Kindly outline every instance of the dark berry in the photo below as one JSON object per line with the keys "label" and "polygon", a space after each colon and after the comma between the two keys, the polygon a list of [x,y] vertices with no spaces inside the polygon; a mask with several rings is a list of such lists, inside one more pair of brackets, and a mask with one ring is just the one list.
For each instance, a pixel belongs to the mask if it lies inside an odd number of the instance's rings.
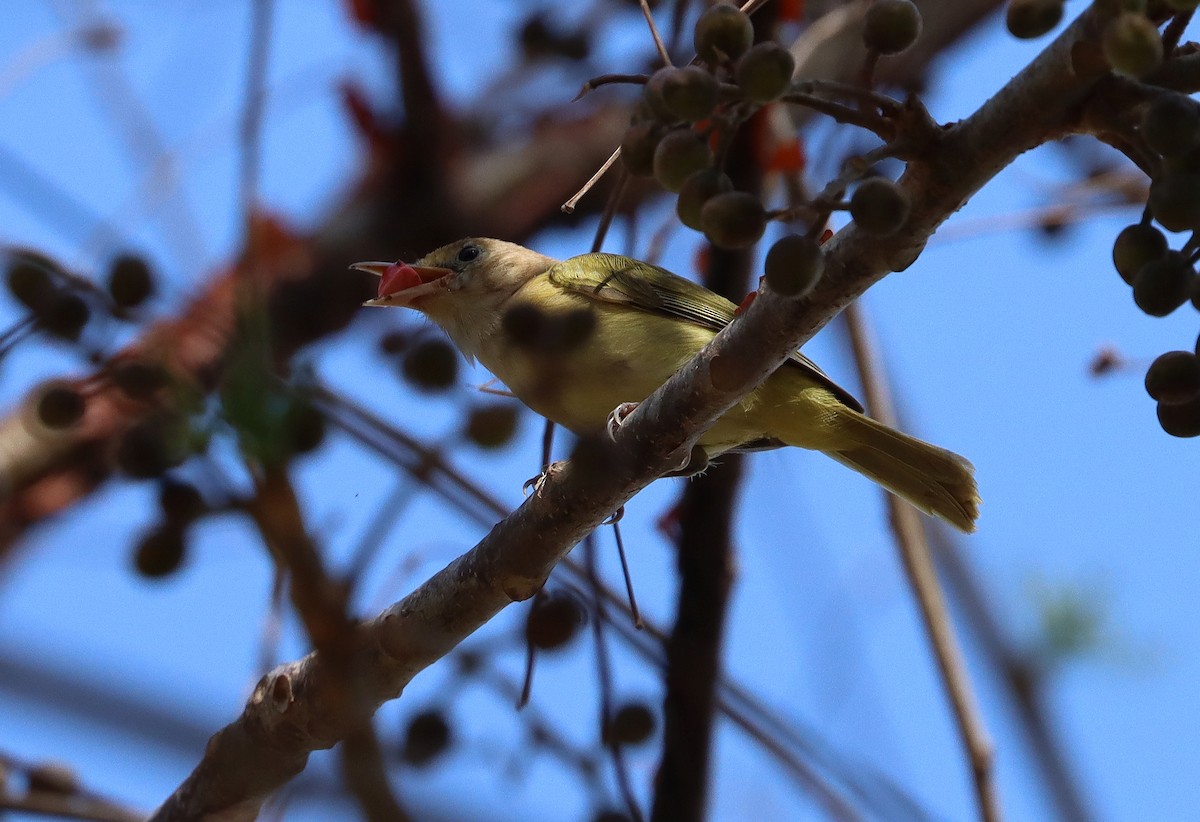
{"label": "dark berry", "polygon": [[409,719],[405,734],[402,757],[407,764],[419,767],[427,766],[444,753],[450,746],[452,742],[451,728],[443,712],[439,710],[427,710],[416,714]]}
{"label": "dark berry", "polygon": [[754,46],[741,57],[735,69],[735,78],[738,85],[747,98],[758,103],[766,103],[776,99],[785,93],[790,84],[795,67],[794,59],[787,49],[775,42],[765,42]]}
{"label": "dark berry", "polygon": [[687,178],[680,189],[676,205],[676,213],[683,224],[695,230],[702,230],[701,214],[704,204],[715,195],[733,190],[733,184],[728,175],[715,169],[707,168],[694,173]]}
{"label": "dark berry", "polygon": [[701,226],[706,237],[716,246],[727,249],[737,249],[750,247],[760,239],[765,230],[766,216],[761,200],[756,196],[747,192],[731,191],[714,196],[706,202],[701,211]]}
{"label": "dark berry", "polygon": [[705,10],[696,22],[694,33],[694,45],[696,53],[707,62],[714,65],[724,60],[737,60],[753,43],[753,25],[748,15],[733,6],[722,3]]}
{"label": "dark berry", "polygon": [[1145,224],[1135,224],[1126,227],[1118,234],[1113,246],[1113,259],[1115,267],[1122,278],[1131,286],[1142,266],[1151,261],[1164,258],[1169,248],[1165,235],[1155,227]]}
{"label": "dark berry", "polygon": [[403,362],[403,374],[408,381],[421,390],[430,391],[441,391],[452,387],[456,383],[459,365],[457,353],[449,343],[439,339],[430,339],[419,342],[406,352]]}
{"label": "dark berry", "polygon": [[850,215],[862,230],[875,236],[887,236],[899,230],[907,220],[910,208],[908,195],[895,183],[882,177],[873,177],[862,182],[852,195],[849,206]]}
{"label": "dark berry", "polygon": [[1165,404],[1176,404],[1188,402],[1200,396],[1200,359],[1191,351],[1169,351],[1156,358],[1148,369],[1145,379],[1145,387],[1148,394],[1154,399]]}
{"label": "dark berry", "polygon": [[653,163],[654,175],[657,181],[669,191],[678,192],[687,178],[694,173],[711,165],[713,161],[712,152],[707,141],[697,133],[687,129],[680,129],[668,133],[660,142],[655,151]]}
{"label": "dark berry", "polygon": [[131,255],[121,255],[112,262],[108,276],[108,290],[115,304],[123,308],[132,308],[141,304],[152,295],[154,288],[154,279],[148,264],[142,257]]}
{"label": "dark berry", "polygon": [[774,243],[766,256],[764,267],[766,282],[770,289],[781,296],[799,298],[812,290],[823,272],[825,261],[823,251],[815,239],[800,235],[789,235]]}
{"label": "dark berry", "polygon": [[875,0],[867,10],[862,37],[867,48],[882,54],[895,54],[903,51],[913,44],[920,35],[922,28],[922,19],[919,9],[909,0]]}

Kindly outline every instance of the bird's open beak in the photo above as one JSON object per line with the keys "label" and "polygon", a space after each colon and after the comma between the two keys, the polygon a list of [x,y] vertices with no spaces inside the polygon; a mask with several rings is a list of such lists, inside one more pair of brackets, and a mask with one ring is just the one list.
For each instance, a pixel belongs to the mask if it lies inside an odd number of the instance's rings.
{"label": "bird's open beak", "polygon": [[450,269],[434,267],[413,266],[400,262],[361,262],[353,264],[350,268],[373,274],[381,278],[377,297],[364,303],[367,306],[411,306],[414,300],[444,290],[449,275],[453,273]]}

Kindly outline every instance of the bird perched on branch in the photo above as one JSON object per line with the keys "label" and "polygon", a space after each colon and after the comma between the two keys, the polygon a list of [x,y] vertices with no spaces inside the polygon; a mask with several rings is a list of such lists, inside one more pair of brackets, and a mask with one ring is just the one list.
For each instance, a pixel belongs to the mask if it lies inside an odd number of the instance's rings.
{"label": "bird perched on branch", "polygon": [[[736,306],[715,293],[659,267],[615,254],[590,253],[559,261],[513,243],[473,237],[441,247],[413,264],[365,262],[352,267],[381,276],[378,297],[366,305],[416,308],[443,328],[468,360],[477,359],[531,409],[578,434],[601,432],[618,404],[642,401],[681,367],[735,317]],[[966,532],[973,531],[980,503],[971,464],[959,455],[910,437],[866,416],[858,402],[798,351],[761,385],[721,417],[697,442],[710,459],[731,450],[755,450],[789,445],[821,451],[913,504]]]}

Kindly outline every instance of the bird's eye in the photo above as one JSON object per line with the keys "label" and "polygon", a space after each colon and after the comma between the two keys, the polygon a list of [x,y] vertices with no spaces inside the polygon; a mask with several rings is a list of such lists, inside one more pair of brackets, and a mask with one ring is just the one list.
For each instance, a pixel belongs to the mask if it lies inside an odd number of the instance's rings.
{"label": "bird's eye", "polygon": [[457,261],[465,263],[470,262],[476,259],[479,255],[481,251],[479,247],[474,245],[465,245],[459,252],[457,256]]}

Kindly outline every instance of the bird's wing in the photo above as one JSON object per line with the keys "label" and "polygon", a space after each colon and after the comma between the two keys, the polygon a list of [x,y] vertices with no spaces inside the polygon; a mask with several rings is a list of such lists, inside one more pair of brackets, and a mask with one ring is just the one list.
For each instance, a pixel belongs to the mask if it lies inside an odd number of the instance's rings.
{"label": "bird's wing", "polygon": [[[737,307],[734,303],[699,285],[662,268],[624,256],[602,253],[593,253],[573,257],[551,267],[547,273],[551,282],[565,289],[602,301],[629,305],[645,311],[665,314],[719,332],[734,319]],[[799,352],[794,352],[788,361],[829,389],[842,403],[861,412],[863,407],[854,396],[836,383],[808,358]]]}

